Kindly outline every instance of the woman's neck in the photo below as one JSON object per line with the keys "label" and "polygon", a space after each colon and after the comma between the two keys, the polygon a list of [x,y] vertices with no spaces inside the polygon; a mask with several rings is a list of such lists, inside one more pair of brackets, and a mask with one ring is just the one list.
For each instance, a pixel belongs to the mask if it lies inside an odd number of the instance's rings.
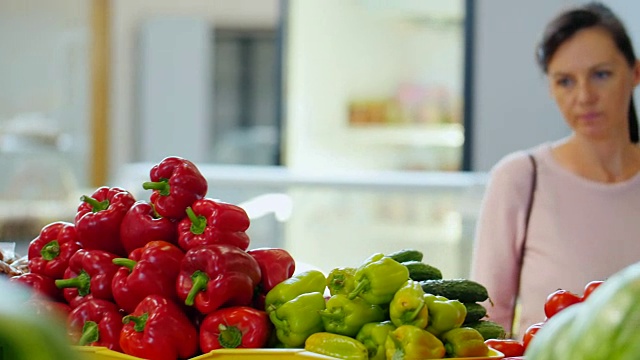
{"label": "woman's neck", "polygon": [[640,170],[640,149],[637,145],[627,141],[606,141],[596,142],[580,138],[576,136],[571,136],[555,144],[552,151],[555,158],[562,166],[579,175],[588,179],[600,182],[609,183],[614,183],[624,181],[636,175]]}

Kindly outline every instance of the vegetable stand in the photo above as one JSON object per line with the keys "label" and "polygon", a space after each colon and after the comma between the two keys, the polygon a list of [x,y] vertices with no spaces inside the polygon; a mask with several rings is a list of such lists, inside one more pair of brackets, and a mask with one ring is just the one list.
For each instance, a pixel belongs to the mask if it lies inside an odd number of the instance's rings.
{"label": "vegetable stand", "polygon": [[[67,332],[73,344],[87,359],[206,359],[218,357],[280,358],[293,356],[321,358],[364,359],[398,358],[501,359],[503,353],[491,351],[485,343],[486,333],[472,325],[482,321],[482,316],[471,318],[466,307],[487,300],[486,288],[465,279],[443,279],[440,270],[424,262],[422,251],[405,247],[391,253],[373,252],[351,271],[330,271],[330,278],[316,268],[296,273],[295,260],[284,248],[249,247],[249,217],[241,207],[206,197],[206,182],[189,160],[170,157],[152,168],[150,179],[143,187],[153,191],[150,201],[141,202],[123,188],[101,187],[88,196],[82,196],[73,224],[56,223],[48,227],[59,233],[73,225],[78,248],[68,259],[55,250],[60,243],[47,237],[43,232],[32,250],[40,249],[39,258],[52,264],[58,260],[67,262],[65,272],[49,275],[32,272],[46,266],[27,268],[29,275],[49,276],[57,289],[58,302],[71,308],[58,315],[67,317]],[[364,332],[365,324],[393,323],[386,331]],[[177,161],[170,174],[156,176],[155,171],[170,161]],[[158,219],[170,219],[171,231],[155,232]],[[56,301],[39,287],[32,285],[33,295],[42,295]],[[109,234],[110,241],[102,242],[96,233]],[[193,176],[199,186],[185,190],[185,183],[193,183]]]}

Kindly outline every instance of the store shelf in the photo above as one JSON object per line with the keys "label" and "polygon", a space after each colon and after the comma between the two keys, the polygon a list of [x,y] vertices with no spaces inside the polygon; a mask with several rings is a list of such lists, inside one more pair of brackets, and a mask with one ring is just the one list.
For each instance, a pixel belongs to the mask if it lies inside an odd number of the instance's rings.
{"label": "store shelf", "polygon": [[424,147],[440,146],[445,147],[460,147],[464,142],[464,133],[463,126],[459,124],[381,124],[379,125],[368,124],[364,125],[351,125],[347,130],[347,135],[353,142],[361,144],[373,144],[397,146]]}

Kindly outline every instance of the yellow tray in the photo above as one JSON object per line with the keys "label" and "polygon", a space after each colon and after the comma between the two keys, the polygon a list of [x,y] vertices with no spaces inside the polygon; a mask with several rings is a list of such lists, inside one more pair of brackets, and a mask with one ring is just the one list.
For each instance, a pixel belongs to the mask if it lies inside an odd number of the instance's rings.
{"label": "yellow tray", "polygon": [[[192,360],[227,360],[232,359],[253,360],[262,360],[291,359],[295,360],[310,359],[335,359],[335,358],[322,355],[300,349],[219,349],[190,359]],[[140,358],[113,351],[103,347],[99,347],[77,346],[76,349],[81,352],[86,360],[141,360]],[[500,352],[491,348],[489,356],[485,357],[463,358],[448,358],[448,360],[496,360],[503,359],[504,355]]]}
{"label": "yellow tray", "polygon": [[[223,360],[239,358],[243,360],[261,360],[292,359],[296,360],[309,359],[335,359],[335,358],[322,355],[300,349],[220,349],[191,358],[191,360]],[[102,347],[78,346],[75,348],[83,354],[83,360],[142,360],[140,358],[115,351]]]}
{"label": "yellow tray", "polygon": [[453,360],[495,360],[502,359],[504,358],[504,354],[494,349],[490,348],[488,356],[484,357],[475,357],[455,358],[448,358],[446,359]]}

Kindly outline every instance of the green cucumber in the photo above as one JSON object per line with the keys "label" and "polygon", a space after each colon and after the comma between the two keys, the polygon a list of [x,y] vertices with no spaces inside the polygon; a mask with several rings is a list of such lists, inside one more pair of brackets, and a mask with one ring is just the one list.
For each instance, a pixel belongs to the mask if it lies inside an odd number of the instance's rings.
{"label": "green cucumber", "polygon": [[422,261],[423,257],[423,253],[421,251],[414,249],[403,249],[384,256],[391,258],[400,263],[411,261]]}
{"label": "green cucumber", "polygon": [[425,293],[441,296],[451,300],[458,300],[463,303],[483,302],[489,298],[487,289],[482,285],[474,281],[466,279],[441,279],[439,280],[428,280],[420,281],[422,287]]}
{"label": "green cucumber", "polygon": [[467,310],[467,314],[463,324],[473,323],[479,321],[487,315],[487,310],[482,304],[473,302],[475,303],[464,303]]}
{"label": "green cucumber", "polygon": [[431,265],[418,261],[413,260],[411,261],[406,261],[401,263],[406,266],[409,271],[409,278],[415,281],[429,280],[433,280],[442,279],[442,275],[441,271],[437,268]]}
{"label": "green cucumber", "polygon": [[480,332],[485,340],[492,339],[502,339],[506,338],[506,331],[502,326],[495,322],[488,320],[481,320],[466,324],[463,326],[473,328]]}

